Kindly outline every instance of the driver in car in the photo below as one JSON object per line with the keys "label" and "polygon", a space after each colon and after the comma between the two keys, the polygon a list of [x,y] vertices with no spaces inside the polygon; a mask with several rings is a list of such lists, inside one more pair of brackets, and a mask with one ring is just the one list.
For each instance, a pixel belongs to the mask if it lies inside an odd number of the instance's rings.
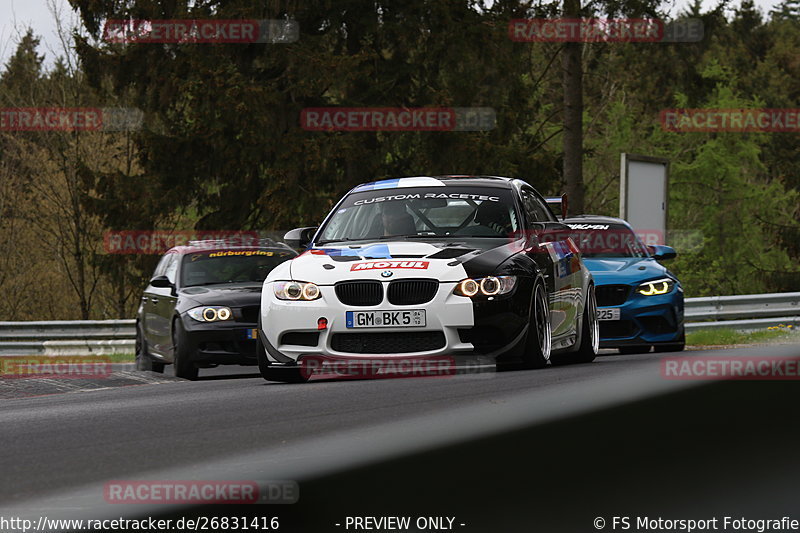
{"label": "driver in car", "polygon": [[415,235],[417,232],[413,217],[407,212],[404,205],[400,203],[388,203],[382,208],[381,215],[383,226],[383,236]]}
{"label": "driver in car", "polygon": [[490,201],[484,201],[477,207],[474,218],[474,222],[479,225],[470,228],[470,232],[482,234],[488,236],[506,236],[510,234],[512,227],[508,209],[506,206]]}

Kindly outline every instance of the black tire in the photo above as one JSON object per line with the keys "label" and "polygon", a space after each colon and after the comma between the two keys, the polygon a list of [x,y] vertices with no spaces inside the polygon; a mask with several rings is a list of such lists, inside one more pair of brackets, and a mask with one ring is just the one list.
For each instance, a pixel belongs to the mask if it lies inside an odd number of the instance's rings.
{"label": "black tire", "polygon": [[683,351],[685,347],[685,332],[682,332],[679,339],[679,342],[675,343],[656,345],[654,345],[654,351],[658,353],[669,352],[676,352]]}
{"label": "black tire", "polygon": [[550,359],[553,365],[561,365],[583,363],[590,363],[596,358],[599,348],[599,323],[597,317],[597,309],[594,285],[590,285],[587,291],[587,301],[583,313],[581,321],[581,334],[580,345],[577,350],[569,353],[553,354]]}
{"label": "black tire", "polygon": [[173,324],[172,338],[173,340],[173,374],[177,377],[189,380],[195,380],[198,378],[199,370],[192,359],[192,354],[188,347],[189,344],[186,338],[186,334],[180,319],[176,319]]}
{"label": "black tire", "polygon": [[539,369],[545,367],[550,356],[551,344],[551,328],[548,299],[543,280],[537,280],[534,286],[533,294],[529,316],[530,321],[524,347],[524,352],[521,365],[517,365],[512,369]]}
{"label": "black tire", "polygon": [[139,324],[137,323],[136,329],[135,352],[135,359],[136,369],[142,371],[150,371],[158,373],[163,373],[164,369],[164,363],[154,361],[147,350],[147,345]]}
{"label": "black tire", "polygon": [[266,381],[287,383],[307,383],[308,377],[304,376],[301,367],[282,367],[270,365],[267,357],[265,348],[261,339],[261,327],[259,320],[258,334],[256,340],[256,353],[259,370],[262,376]]}
{"label": "black tire", "polygon": [[624,346],[622,347],[618,347],[619,353],[622,355],[641,354],[645,353],[649,353],[651,349],[651,346]]}

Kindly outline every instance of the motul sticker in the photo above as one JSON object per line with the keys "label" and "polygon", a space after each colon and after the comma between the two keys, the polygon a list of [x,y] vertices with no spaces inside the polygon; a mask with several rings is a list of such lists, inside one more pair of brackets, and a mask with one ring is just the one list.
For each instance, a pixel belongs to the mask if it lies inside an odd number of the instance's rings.
{"label": "motul sticker", "polygon": [[374,262],[353,264],[351,267],[351,271],[358,271],[378,269],[427,269],[429,265],[429,261],[380,261]]}

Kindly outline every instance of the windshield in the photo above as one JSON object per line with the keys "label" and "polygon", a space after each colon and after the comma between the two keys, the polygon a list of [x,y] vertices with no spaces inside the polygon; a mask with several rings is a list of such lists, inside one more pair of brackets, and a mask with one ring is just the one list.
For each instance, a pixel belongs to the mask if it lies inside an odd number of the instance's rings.
{"label": "windshield", "polygon": [[445,186],[363,191],[350,194],[322,229],[317,244],[340,241],[389,239],[400,237],[471,237],[506,238],[518,229],[519,221],[510,190],[498,188]]}
{"label": "windshield", "polygon": [[640,258],[649,256],[646,249],[634,232],[627,226],[620,224],[590,223],[570,223],[566,223],[571,229],[570,236],[581,251],[582,255],[587,258],[633,257]]}
{"label": "windshield", "polygon": [[183,258],[181,275],[182,287],[229,283],[239,283],[244,282],[261,283],[275,266],[292,257],[292,253],[288,251],[242,250],[209,250],[211,251],[188,254]]}

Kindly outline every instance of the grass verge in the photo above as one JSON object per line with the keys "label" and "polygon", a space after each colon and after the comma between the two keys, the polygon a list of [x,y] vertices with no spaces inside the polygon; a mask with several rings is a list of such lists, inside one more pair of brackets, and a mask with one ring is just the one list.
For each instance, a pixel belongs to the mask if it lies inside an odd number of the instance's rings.
{"label": "grass verge", "polygon": [[797,330],[791,326],[784,326],[749,332],[742,332],[732,329],[703,329],[687,333],[686,338],[686,344],[694,346],[715,345],[729,345],[742,344],[792,342],[800,340]]}
{"label": "grass verge", "polygon": [[126,353],[122,354],[113,354],[100,356],[109,362],[114,363],[131,363],[135,362],[135,353]]}

